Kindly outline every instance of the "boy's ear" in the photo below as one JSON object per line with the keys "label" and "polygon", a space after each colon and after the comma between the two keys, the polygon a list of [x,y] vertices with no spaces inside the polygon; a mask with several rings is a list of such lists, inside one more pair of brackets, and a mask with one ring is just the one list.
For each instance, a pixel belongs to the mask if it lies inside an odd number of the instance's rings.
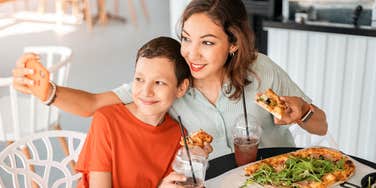
{"label": "boy's ear", "polygon": [[178,91],[176,96],[178,97],[176,98],[179,98],[183,96],[184,96],[184,95],[188,89],[189,87],[189,79],[184,79],[180,85],[178,87]]}

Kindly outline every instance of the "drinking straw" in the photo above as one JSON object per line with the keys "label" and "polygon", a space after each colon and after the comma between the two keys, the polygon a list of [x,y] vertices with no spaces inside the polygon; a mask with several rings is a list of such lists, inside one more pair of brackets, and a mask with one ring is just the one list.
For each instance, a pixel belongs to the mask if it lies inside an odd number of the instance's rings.
{"label": "drinking straw", "polygon": [[243,103],[243,108],[245,121],[246,131],[247,136],[247,140],[249,140],[249,131],[248,122],[247,111],[246,106],[245,95],[245,91],[243,87],[243,96],[242,94],[243,100],[242,99]]}
{"label": "drinking straw", "polygon": [[186,139],[186,137],[183,127],[181,119],[180,115],[179,117],[178,115],[179,125],[181,129],[181,135],[182,133],[185,149],[186,151],[188,156],[189,162],[191,168],[192,176],[194,183],[194,184],[198,184],[197,183],[194,172],[191,158],[189,150]]}

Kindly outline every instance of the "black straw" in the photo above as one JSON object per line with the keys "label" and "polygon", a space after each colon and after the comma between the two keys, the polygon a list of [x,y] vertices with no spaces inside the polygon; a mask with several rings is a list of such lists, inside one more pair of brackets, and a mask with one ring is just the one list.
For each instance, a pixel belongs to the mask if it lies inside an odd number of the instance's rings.
{"label": "black straw", "polygon": [[242,94],[243,100],[243,107],[245,122],[246,129],[247,139],[247,140],[251,139],[249,137],[249,131],[248,122],[247,111],[246,107],[245,94],[245,90],[243,87],[243,96]]}
{"label": "black straw", "polygon": [[189,162],[191,168],[192,176],[194,183],[194,184],[198,184],[197,183],[194,172],[191,158],[189,150],[186,139],[186,137],[183,127],[181,119],[180,115],[179,117],[178,115],[179,125],[181,129],[181,133],[183,137],[184,145],[188,156]]}

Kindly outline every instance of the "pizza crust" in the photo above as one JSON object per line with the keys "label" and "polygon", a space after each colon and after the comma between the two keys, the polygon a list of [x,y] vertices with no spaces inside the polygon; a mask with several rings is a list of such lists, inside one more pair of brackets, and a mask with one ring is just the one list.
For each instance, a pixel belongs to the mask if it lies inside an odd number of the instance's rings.
{"label": "pizza crust", "polygon": [[[201,128],[200,130],[191,134],[190,136],[186,137],[187,144],[189,147],[198,146],[202,148],[204,147],[204,143],[211,143],[213,139],[214,138],[203,130]],[[184,145],[184,141],[182,137],[180,143],[183,147]]]}
{"label": "pizza crust", "polygon": [[273,114],[276,118],[281,119],[287,107],[280,99],[278,95],[271,89],[267,89],[264,93],[258,93],[256,96],[255,102],[261,107],[267,111]]}

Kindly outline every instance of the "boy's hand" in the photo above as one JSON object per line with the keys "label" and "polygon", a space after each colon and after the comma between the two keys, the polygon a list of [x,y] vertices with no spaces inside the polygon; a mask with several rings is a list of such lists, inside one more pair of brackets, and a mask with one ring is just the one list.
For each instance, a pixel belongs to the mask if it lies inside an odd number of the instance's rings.
{"label": "boy's hand", "polygon": [[42,101],[46,101],[51,91],[51,87],[49,81],[49,73],[47,69],[40,63],[40,59],[38,55],[34,54],[25,54],[16,62],[16,67],[13,71],[13,84],[16,89],[24,93],[31,94],[37,97]]}
{"label": "boy's hand", "polygon": [[34,82],[33,80],[26,77],[28,75],[33,75],[34,73],[33,69],[30,69],[26,68],[26,62],[31,61],[40,61],[40,59],[38,55],[29,53],[30,54],[25,54],[23,55],[17,60],[16,65],[12,72],[13,74],[13,84],[14,88],[23,93],[30,94],[33,92],[30,89],[30,87],[34,86]]}
{"label": "boy's hand", "polygon": [[171,172],[169,175],[164,178],[159,186],[159,188],[184,188],[184,186],[178,185],[174,183],[178,182],[182,182],[186,181],[186,177],[184,175],[176,173],[177,172]]}

